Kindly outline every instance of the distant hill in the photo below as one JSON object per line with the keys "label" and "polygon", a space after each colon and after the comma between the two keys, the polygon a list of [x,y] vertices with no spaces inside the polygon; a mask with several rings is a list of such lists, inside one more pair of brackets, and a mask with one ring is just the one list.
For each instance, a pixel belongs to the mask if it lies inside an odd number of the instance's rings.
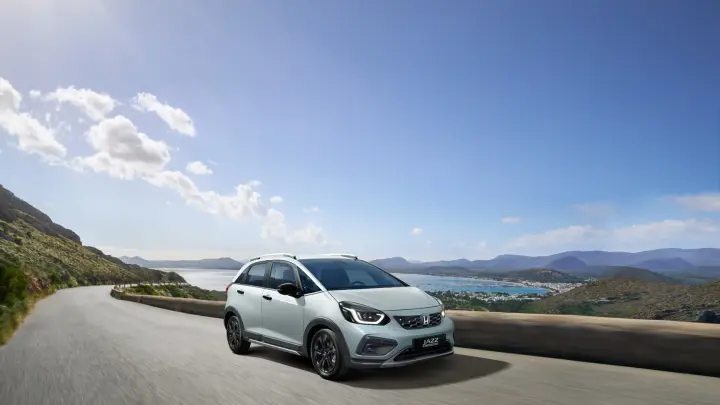
{"label": "distant hill", "polygon": [[581,278],[552,269],[545,269],[542,268],[538,269],[531,269],[511,271],[496,274],[505,278],[515,278],[519,280],[526,281],[550,283],[572,283],[581,282],[583,278]]}
{"label": "distant hill", "polygon": [[645,319],[659,319],[683,321],[694,321],[698,319],[699,314],[706,310],[720,311],[720,282],[716,281],[692,286],[621,277],[611,277],[559,294],[527,304],[522,308],[522,312],[557,314],[572,314]]}
{"label": "distant hill", "polygon": [[134,264],[150,268],[166,268],[189,269],[210,269],[233,270],[239,270],[243,265],[243,263],[228,257],[213,259],[187,260],[147,260],[137,256],[131,257],[124,256],[119,259],[125,263],[130,264]]}
{"label": "distant hill", "polygon": [[680,280],[652,271],[640,268],[625,266],[609,266],[605,267],[595,267],[597,273],[600,278],[616,278],[640,280],[651,281],[672,284],[679,284]]}
{"label": "distant hill", "polygon": [[370,262],[381,268],[388,269],[399,270],[412,268],[417,267],[423,267],[423,263],[412,263],[405,259],[401,257],[390,257],[392,258],[378,259]]}
{"label": "distant hill", "polygon": [[373,262],[384,268],[405,269],[414,269],[421,273],[423,268],[434,267],[452,267],[459,266],[476,272],[491,271],[505,271],[535,268],[553,268],[560,271],[578,270],[578,266],[583,267],[581,262],[588,267],[605,267],[612,266],[633,267],[666,273],[694,271],[699,272],[702,268],[715,267],[720,267],[720,249],[714,248],[686,249],[668,248],[637,252],[579,251],[568,251],[546,256],[530,256],[507,254],[498,256],[492,259],[484,260],[455,259],[439,261],[417,262],[409,262],[401,257],[374,260]]}
{"label": "distant hill", "polygon": [[685,271],[695,268],[692,264],[685,260],[677,257],[671,258],[660,258],[647,260],[633,265],[633,267],[643,268],[648,270],[657,271]]}
{"label": "distant hill", "polygon": [[569,271],[573,270],[580,269],[587,267],[586,263],[574,256],[567,256],[552,261],[545,266],[546,268],[562,271]]}

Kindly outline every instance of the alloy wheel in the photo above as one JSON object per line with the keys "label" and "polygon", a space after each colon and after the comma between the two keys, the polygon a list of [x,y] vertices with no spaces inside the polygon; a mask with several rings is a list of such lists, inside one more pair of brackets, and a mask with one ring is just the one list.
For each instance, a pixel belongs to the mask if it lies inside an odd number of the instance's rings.
{"label": "alloy wheel", "polygon": [[240,345],[242,334],[241,334],[239,322],[236,316],[232,316],[228,322],[226,330],[228,343],[231,348],[234,349],[238,348]]}
{"label": "alloy wheel", "polygon": [[325,375],[329,375],[335,370],[337,363],[337,356],[338,352],[335,343],[328,333],[324,331],[319,331],[313,342],[312,351],[312,358],[316,369]]}

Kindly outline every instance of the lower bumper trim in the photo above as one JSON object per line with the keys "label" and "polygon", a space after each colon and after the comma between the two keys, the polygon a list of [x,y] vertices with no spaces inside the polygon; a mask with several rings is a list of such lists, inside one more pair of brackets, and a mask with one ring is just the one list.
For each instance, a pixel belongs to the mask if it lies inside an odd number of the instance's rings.
{"label": "lower bumper trim", "polygon": [[382,360],[370,359],[360,359],[350,358],[350,367],[354,369],[372,369],[385,368],[400,367],[433,359],[449,356],[454,354],[454,349],[451,345],[448,347],[444,347],[435,351],[419,353],[414,353],[411,355],[402,356],[412,348],[410,348],[405,350],[391,359]]}

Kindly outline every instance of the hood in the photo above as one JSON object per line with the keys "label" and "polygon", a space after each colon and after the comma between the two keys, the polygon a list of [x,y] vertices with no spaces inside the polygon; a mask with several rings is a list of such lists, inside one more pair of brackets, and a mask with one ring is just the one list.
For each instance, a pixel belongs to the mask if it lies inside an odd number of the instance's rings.
{"label": "hood", "polygon": [[391,311],[426,308],[428,307],[439,306],[438,301],[423,291],[415,287],[395,287],[391,288],[362,289],[354,290],[343,290],[327,291],[339,302],[346,301],[368,306],[381,311]]}

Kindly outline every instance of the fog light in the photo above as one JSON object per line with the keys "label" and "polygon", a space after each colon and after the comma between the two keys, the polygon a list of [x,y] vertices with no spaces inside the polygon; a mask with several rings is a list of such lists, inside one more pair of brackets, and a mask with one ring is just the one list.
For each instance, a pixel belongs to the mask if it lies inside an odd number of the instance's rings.
{"label": "fog light", "polygon": [[358,354],[369,356],[383,356],[387,354],[393,350],[397,345],[396,341],[390,339],[376,338],[372,337],[372,338],[363,339],[364,341],[359,345],[358,350]]}

